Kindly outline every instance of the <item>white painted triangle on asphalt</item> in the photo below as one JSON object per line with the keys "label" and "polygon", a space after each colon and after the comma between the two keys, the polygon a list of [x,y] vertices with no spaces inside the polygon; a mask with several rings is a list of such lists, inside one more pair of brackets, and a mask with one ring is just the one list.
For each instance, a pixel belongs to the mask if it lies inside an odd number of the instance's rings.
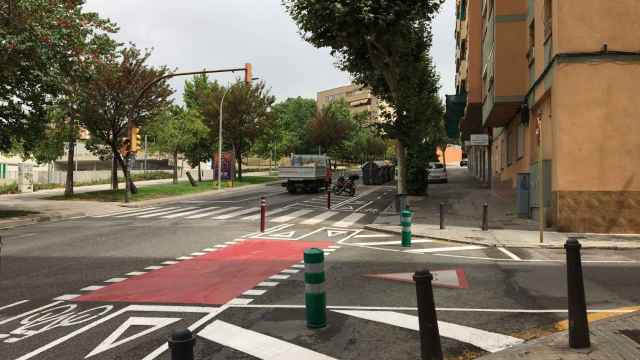
{"label": "white painted triangle on asphalt", "polygon": [[341,235],[345,234],[349,232],[348,230],[333,230],[327,229],[327,235],[328,237],[332,237]]}
{"label": "white painted triangle on asphalt", "polygon": [[276,338],[231,324],[220,320],[216,320],[201,331],[197,335],[203,338],[244,353],[263,360],[336,360],[334,358]]}
{"label": "white painted triangle on asphalt", "polygon": [[224,208],[194,215],[185,217],[185,219],[198,219],[206,217],[213,215],[222,213],[235,210],[241,208],[239,207],[231,207],[227,208]]}
{"label": "white painted triangle on asphalt", "polygon": [[[85,359],[114,348],[123,344],[129,342],[153,332],[157,330],[181,320],[180,318],[145,317],[130,317],[106,338],[84,358]],[[149,328],[128,337],[120,339],[120,338],[131,326],[149,326]]]}
{"label": "white painted triangle on asphalt", "polygon": [[[491,332],[475,328],[442,321],[438,321],[438,325],[440,336],[470,344],[489,352],[496,352],[524,342],[524,340],[506,335]],[[368,320],[392,325],[416,331],[419,331],[419,324],[417,316],[391,311],[371,311],[349,310],[331,310],[346,315]]]}

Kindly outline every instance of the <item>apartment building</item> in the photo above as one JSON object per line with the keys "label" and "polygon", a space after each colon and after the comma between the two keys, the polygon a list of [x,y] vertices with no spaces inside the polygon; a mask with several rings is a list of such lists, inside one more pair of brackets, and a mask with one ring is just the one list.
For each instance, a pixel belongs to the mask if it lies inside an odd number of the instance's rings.
{"label": "apartment building", "polygon": [[[478,17],[482,23],[481,52],[482,105],[481,126],[491,142],[487,148],[489,182],[494,191],[513,194],[526,189],[530,190],[529,215],[535,218],[539,216],[541,206],[545,207],[546,223],[562,231],[608,233],[640,233],[640,123],[637,119],[637,106],[640,96],[635,88],[640,81],[640,32],[640,0],[595,0],[458,0],[458,12],[465,5],[468,30],[470,17]],[[459,124],[463,135],[471,125],[469,106],[471,98],[468,94],[465,116]],[[467,34],[467,48],[472,49],[474,39]],[[479,14],[472,11],[473,5],[480,6]],[[473,92],[468,81],[465,85],[468,92]],[[542,204],[538,201],[540,190],[543,194]]]}
{"label": "apartment building", "polygon": [[379,120],[380,108],[381,101],[373,95],[370,89],[358,85],[352,84],[318,92],[317,95],[317,105],[319,109],[334,101],[341,99],[345,100],[349,106],[352,114],[367,112],[370,114],[370,119],[373,123]]}

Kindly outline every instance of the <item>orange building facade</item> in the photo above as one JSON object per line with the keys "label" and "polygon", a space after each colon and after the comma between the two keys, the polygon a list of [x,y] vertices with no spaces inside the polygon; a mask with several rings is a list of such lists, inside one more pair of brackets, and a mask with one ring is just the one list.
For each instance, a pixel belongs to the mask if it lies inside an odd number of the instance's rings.
{"label": "orange building facade", "polygon": [[[541,206],[545,207],[545,222],[561,231],[604,233],[640,233],[640,125],[637,108],[640,98],[637,86],[640,82],[640,25],[637,19],[640,14],[640,1],[634,0],[458,0],[458,15],[465,6],[466,18],[466,43],[458,38],[458,47],[481,48],[480,70],[469,55],[466,68],[458,68],[458,78],[462,79],[461,71],[465,71],[467,101],[465,115],[460,121],[460,130],[464,141],[469,134],[488,133],[490,141],[488,146],[467,146],[471,167],[482,167],[480,179],[497,192],[516,194],[523,189],[530,191],[528,215],[537,218]],[[477,105],[477,94],[472,77],[481,78],[481,116],[472,110]],[[482,25],[480,39],[472,30],[479,20]],[[482,160],[472,155],[481,152]],[[540,190],[543,195],[542,205],[539,200]]]}

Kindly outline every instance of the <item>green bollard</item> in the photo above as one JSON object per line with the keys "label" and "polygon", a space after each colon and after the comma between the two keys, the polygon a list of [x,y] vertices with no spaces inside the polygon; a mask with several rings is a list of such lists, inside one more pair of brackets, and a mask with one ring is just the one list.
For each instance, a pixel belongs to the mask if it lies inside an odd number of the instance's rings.
{"label": "green bollard", "polygon": [[304,255],[305,271],[304,275],[305,285],[305,294],[306,316],[307,327],[313,329],[326,327],[326,296],[324,284],[325,280],[324,263],[324,252],[320,249],[316,248],[304,249]]}
{"label": "green bollard", "polygon": [[401,243],[403,247],[411,247],[411,220],[412,212],[409,210],[403,210],[401,213],[402,238]]}

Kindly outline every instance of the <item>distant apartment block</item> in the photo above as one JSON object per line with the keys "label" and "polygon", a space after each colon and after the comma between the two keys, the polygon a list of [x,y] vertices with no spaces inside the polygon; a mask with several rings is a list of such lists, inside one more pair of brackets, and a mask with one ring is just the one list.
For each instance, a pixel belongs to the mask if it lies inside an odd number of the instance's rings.
{"label": "distant apartment block", "polygon": [[352,84],[318,92],[317,95],[317,107],[320,109],[330,103],[341,99],[345,100],[349,106],[352,114],[364,112],[369,113],[371,122],[379,121],[380,109],[380,104],[383,104],[378,98],[373,95],[370,89],[358,85]]}
{"label": "distant apartment block", "polygon": [[[448,121],[457,121],[461,138],[465,140],[472,173],[496,192],[515,194],[525,188],[529,190],[529,216],[537,217],[541,206],[545,207],[546,223],[564,231],[607,233],[640,233],[640,123],[637,119],[637,105],[640,101],[637,85],[640,81],[640,21],[640,0],[457,0],[457,23],[455,33],[457,44],[456,94],[447,96]],[[473,134],[488,134],[488,146],[469,144]],[[539,189],[539,162],[542,162],[542,178],[543,188]],[[538,201],[540,190],[543,194],[542,204]]]}

